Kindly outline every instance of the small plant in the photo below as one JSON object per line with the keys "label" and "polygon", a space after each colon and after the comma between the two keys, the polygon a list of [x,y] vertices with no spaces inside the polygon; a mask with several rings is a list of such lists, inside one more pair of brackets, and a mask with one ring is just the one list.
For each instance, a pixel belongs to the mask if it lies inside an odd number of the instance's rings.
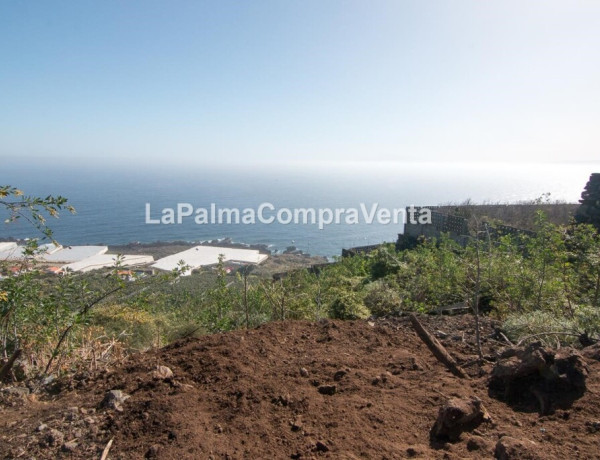
{"label": "small plant", "polygon": [[370,316],[370,312],[356,293],[350,291],[348,292],[340,293],[335,299],[331,305],[330,310],[330,316],[335,319],[353,320],[358,319],[365,319]]}
{"label": "small plant", "polygon": [[364,303],[373,315],[382,316],[397,314],[400,312],[402,302],[400,296],[396,290],[384,283],[372,283],[372,285],[367,288],[367,293],[364,298]]}

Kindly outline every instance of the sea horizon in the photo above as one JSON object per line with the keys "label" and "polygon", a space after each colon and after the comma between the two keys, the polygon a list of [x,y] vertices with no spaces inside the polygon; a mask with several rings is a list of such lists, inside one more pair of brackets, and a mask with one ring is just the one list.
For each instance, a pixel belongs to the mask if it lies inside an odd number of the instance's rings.
{"label": "sea horizon", "polygon": [[[235,244],[264,245],[280,252],[291,246],[310,254],[330,257],[341,253],[342,248],[394,241],[403,229],[403,225],[360,222],[356,224],[331,224],[322,229],[310,224],[196,224],[190,219],[170,225],[147,225],[147,204],[157,217],[162,209],[176,207],[179,203],[190,204],[194,209],[215,206],[256,209],[262,203],[270,203],[276,208],[357,208],[361,206],[396,209],[412,205],[431,206],[470,201],[477,203],[514,203],[541,198],[576,203],[591,173],[600,171],[600,163],[548,163],[544,164],[352,162],[313,162],[309,164],[229,165],[194,165],[184,168],[166,164],[163,168],[112,164],[105,166],[39,162],[25,165],[14,162],[0,172],[0,183],[19,187],[29,196],[63,195],[78,209],[76,216],[63,212],[58,220],[50,219],[48,223],[58,241],[64,244],[98,244],[116,245],[180,241],[195,242],[230,238]],[[30,226],[19,223],[1,226],[0,238],[19,238],[36,237]]]}

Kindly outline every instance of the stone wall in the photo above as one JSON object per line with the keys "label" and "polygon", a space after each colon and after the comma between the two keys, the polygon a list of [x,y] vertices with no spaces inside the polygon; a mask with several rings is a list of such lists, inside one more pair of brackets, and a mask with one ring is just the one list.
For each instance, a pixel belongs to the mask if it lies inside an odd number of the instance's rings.
{"label": "stone wall", "polygon": [[[406,222],[404,228],[404,233],[398,235],[398,240],[396,244],[398,249],[412,246],[420,238],[440,238],[442,234],[446,234],[453,240],[463,246],[467,245],[469,240],[475,236],[469,228],[469,219],[461,216],[452,215],[436,211],[436,207],[430,207],[432,220],[430,224],[423,224]],[[491,239],[495,239],[506,235],[519,236],[535,236],[534,232],[513,227],[506,225],[496,224],[488,226]]]}

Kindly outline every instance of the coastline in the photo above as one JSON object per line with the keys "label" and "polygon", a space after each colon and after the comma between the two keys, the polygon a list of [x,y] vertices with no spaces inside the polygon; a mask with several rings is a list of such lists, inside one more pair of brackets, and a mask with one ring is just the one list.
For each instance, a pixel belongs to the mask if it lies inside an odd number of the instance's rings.
{"label": "coastline", "polygon": [[[230,237],[196,240],[177,239],[171,240],[135,241],[113,244],[102,241],[91,242],[87,241],[75,243],[66,239],[58,239],[62,245],[95,245],[108,246],[110,254],[144,254],[151,255],[156,259],[189,249],[195,246],[217,246],[229,248],[250,249],[258,250],[262,254],[274,255],[293,254],[308,257],[312,256],[330,259],[334,256],[342,254],[344,248],[377,244],[381,244],[389,240],[384,236],[377,240],[362,244],[357,241],[353,244],[344,245],[340,242],[337,251],[319,251],[319,245],[313,244],[306,245],[301,244],[306,250],[300,249],[294,245],[294,240],[287,240],[291,243],[288,247],[281,244],[251,243],[239,242]],[[575,203],[549,202],[539,201],[508,204],[504,203],[482,203],[476,204],[468,200],[462,203],[447,203],[430,207],[442,212],[459,215],[464,217],[475,216],[479,219],[487,219],[527,230],[534,230],[536,210],[543,210],[546,214],[548,221],[555,224],[567,225],[579,204]],[[0,242],[15,242],[20,245],[26,242],[27,238],[0,237]],[[398,233],[390,229],[386,236],[395,239]],[[307,237],[308,242],[314,237]]]}

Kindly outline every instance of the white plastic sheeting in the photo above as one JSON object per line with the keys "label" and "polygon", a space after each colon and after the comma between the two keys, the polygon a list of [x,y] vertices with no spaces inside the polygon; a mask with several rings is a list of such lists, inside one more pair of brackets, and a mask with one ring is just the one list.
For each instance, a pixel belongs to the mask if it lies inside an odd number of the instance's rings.
{"label": "white plastic sheeting", "polygon": [[[69,270],[82,272],[86,272],[101,268],[110,267],[114,267],[118,256],[114,254],[99,254],[86,258],[82,260],[65,265],[61,267],[64,270]],[[151,264],[154,260],[152,256],[144,255],[121,255],[120,266],[123,267],[129,267]]]}
{"label": "white plastic sheeting", "polygon": [[189,274],[192,270],[204,266],[213,265],[218,263],[219,255],[223,255],[223,260],[229,262],[234,262],[254,264],[259,264],[268,258],[268,255],[262,254],[257,250],[207,246],[196,246],[196,247],[159,259],[151,267],[166,271],[171,271],[175,269],[179,266],[179,262],[183,261],[185,265],[189,266],[190,270],[184,274]]}

